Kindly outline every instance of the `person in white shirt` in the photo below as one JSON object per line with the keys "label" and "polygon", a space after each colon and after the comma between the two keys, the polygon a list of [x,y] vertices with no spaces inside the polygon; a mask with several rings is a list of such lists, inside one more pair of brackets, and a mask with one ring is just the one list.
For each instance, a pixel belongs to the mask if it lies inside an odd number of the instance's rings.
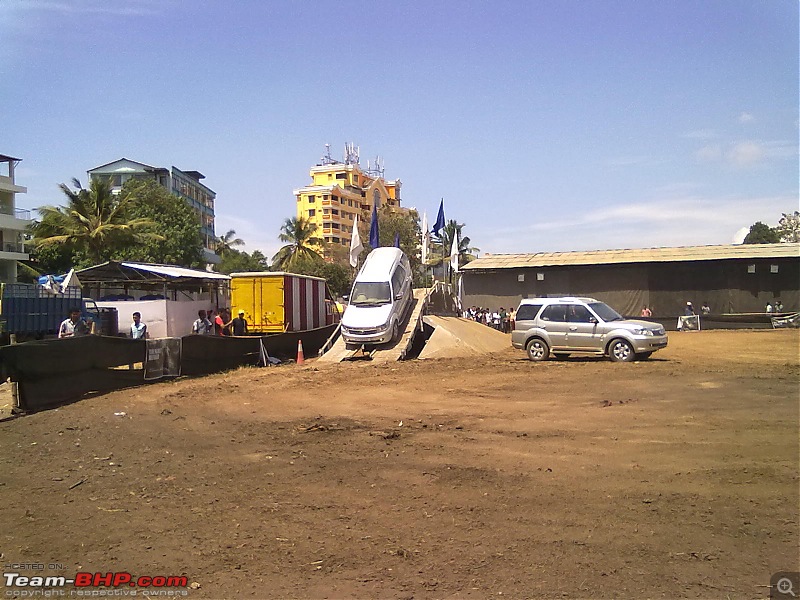
{"label": "person in white shirt", "polygon": [[148,336],[147,329],[147,325],[141,322],[141,314],[138,312],[134,312],[132,316],[133,318],[133,322],[130,327],[130,337],[133,339],[146,339]]}
{"label": "person in white shirt", "polygon": [[64,338],[82,336],[90,333],[90,328],[86,321],[82,318],[80,309],[76,308],[71,308],[69,312],[70,316],[62,322],[59,328],[58,338]]}

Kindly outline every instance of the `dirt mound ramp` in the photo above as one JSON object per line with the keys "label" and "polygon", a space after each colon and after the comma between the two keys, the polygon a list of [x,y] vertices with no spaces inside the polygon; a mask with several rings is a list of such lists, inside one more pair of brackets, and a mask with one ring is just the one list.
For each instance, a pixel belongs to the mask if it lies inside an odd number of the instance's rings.
{"label": "dirt mound ramp", "polygon": [[453,317],[428,316],[423,317],[424,322],[435,329],[419,356],[420,359],[462,357],[497,352],[507,349],[510,345],[510,337],[492,328],[468,319]]}

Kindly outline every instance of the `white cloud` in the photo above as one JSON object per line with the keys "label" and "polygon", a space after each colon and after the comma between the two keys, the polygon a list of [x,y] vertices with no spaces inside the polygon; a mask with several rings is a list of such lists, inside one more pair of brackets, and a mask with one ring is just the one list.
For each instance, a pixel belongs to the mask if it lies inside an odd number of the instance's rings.
{"label": "white cloud", "polygon": [[742,244],[750,229],[749,227],[742,227],[735,232],[732,239],[732,244]]}
{"label": "white cloud", "polygon": [[749,168],[771,160],[796,159],[798,155],[798,146],[797,142],[781,141],[772,141],[764,142],[748,140],[735,142],[725,146],[718,144],[709,144],[700,148],[693,153],[695,161],[701,163],[712,163],[723,162],[735,168]]}
{"label": "white cloud", "polygon": [[156,0],[128,0],[122,1],[102,0],[6,0],[3,3],[5,9],[11,11],[40,11],[55,12],[65,14],[104,14],[120,16],[146,16],[158,14],[160,3]]}
{"label": "white cloud", "polygon": [[722,149],[720,145],[716,144],[707,145],[694,152],[694,157],[697,162],[705,163],[710,162],[718,162],[722,156]]}
{"label": "white cloud", "polygon": [[713,139],[718,137],[717,133],[713,130],[709,129],[702,129],[688,132],[683,134],[682,137],[689,139],[708,140]]}
{"label": "white cloud", "polygon": [[603,207],[562,220],[540,221],[525,226],[493,231],[474,228],[472,237],[474,241],[491,240],[495,243],[478,242],[482,250],[489,253],[559,251],[683,246],[738,243],[739,232],[743,229],[746,235],[751,224],[757,221],[771,222],[789,207],[796,205],[796,196],[744,197],[705,197],[697,195],[652,198],[629,204]]}
{"label": "white cloud", "polygon": [[743,124],[752,122],[756,119],[755,118],[752,114],[746,112],[742,112],[739,116],[738,118],[738,122]]}
{"label": "white cloud", "polygon": [[748,167],[760,163],[765,157],[766,153],[763,145],[757,142],[747,141],[734,143],[731,148],[726,153],[726,158],[728,162],[737,167]]}

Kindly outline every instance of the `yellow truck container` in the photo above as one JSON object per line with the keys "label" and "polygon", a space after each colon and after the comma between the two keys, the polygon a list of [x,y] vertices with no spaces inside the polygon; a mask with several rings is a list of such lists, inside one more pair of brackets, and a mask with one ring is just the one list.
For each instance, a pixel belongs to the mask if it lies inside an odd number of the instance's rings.
{"label": "yellow truck container", "polygon": [[289,331],[303,331],[320,328],[339,321],[339,315],[324,278],[281,272],[242,272],[231,274],[231,305],[232,315],[236,316],[239,310],[243,310],[250,334],[261,334],[282,333]]}

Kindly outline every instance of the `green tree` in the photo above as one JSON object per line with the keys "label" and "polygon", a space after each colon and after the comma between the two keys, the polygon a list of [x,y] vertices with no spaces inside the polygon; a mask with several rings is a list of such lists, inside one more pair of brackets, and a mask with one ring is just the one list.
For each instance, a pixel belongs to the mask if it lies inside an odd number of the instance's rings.
{"label": "green tree", "polygon": [[323,239],[317,236],[317,225],[302,217],[293,217],[285,220],[281,228],[280,240],[288,243],[279,250],[272,259],[274,270],[299,273],[298,269],[301,264],[323,260],[319,252],[315,250],[313,246],[322,246]]}
{"label": "green tree", "polygon": [[65,184],[58,185],[68,200],[66,206],[43,206],[36,209],[42,218],[32,226],[33,244],[36,249],[51,246],[60,246],[70,252],[77,266],[97,264],[109,259],[119,249],[128,245],[148,244],[163,237],[153,231],[155,224],[151,219],[128,215],[131,199],[123,194],[113,195],[107,180],[93,179],[88,190],[83,188],[77,179],[73,179],[74,190]]}
{"label": "green tree", "polygon": [[470,238],[461,234],[465,224],[460,224],[453,220],[448,220],[439,234],[434,236],[434,249],[429,264],[435,265],[439,265],[443,263],[449,263],[453,240],[455,236],[458,254],[459,267],[475,259],[477,253],[481,249],[470,246],[471,242]]}
{"label": "green tree", "polygon": [[792,214],[782,213],[782,217],[778,222],[776,229],[781,242],[800,242],[800,211],[794,211]]}
{"label": "green tree", "polygon": [[215,248],[216,253],[221,257],[226,253],[234,250],[234,247],[243,246],[245,242],[240,238],[235,238],[236,234],[235,230],[231,229],[226,232],[226,234],[217,238]]}
{"label": "green tree", "polygon": [[750,227],[750,230],[743,242],[745,244],[756,244],[777,243],[781,241],[780,236],[776,229],[769,226],[760,221],[758,221]]}
{"label": "green tree", "polygon": [[340,262],[326,261],[317,261],[303,266],[303,270],[298,272],[302,274],[314,276],[325,279],[332,294],[335,297],[343,296],[349,293],[352,286],[353,275],[351,265]]}
{"label": "green tree", "polygon": [[127,244],[117,249],[111,256],[118,260],[171,264],[193,268],[202,268],[205,263],[203,255],[203,244],[200,221],[194,209],[181,198],[171,193],[154,181],[133,179],[126,182],[120,194],[121,199],[126,202],[126,215],[132,219],[144,219],[154,223],[153,229],[160,236],[144,244]]}
{"label": "green tree", "polygon": [[[62,274],[68,272],[76,263],[75,257],[72,250],[65,245],[52,245],[34,246],[30,246],[30,261],[26,264],[33,271],[39,275],[48,274]],[[32,230],[36,225],[35,223],[31,227]],[[88,265],[89,261],[83,261]],[[29,277],[26,281],[30,281]]]}
{"label": "green tree", "polygon": [[255,250],[252,254],[242,251],[232,249],[221,254],[221,262],[216,266],[216,270],[221,273],[228,274],[235,272],[255,272],[268,271],[269,267],[267,259],[260,250]]}

